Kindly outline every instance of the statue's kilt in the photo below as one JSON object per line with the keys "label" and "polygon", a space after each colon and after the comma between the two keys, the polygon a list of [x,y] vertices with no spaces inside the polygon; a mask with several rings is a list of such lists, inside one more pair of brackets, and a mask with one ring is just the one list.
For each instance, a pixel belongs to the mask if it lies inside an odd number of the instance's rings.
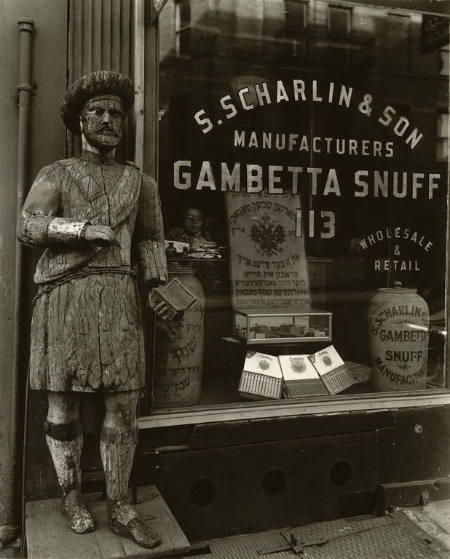
{"label": "statue's kilt", "polygon": [[113,392],[139,390],[145,385],[145,366],[142,319],[138,291],[134,277],[126,274],[103,273],[76,277],[52,286],[41,286],[35,301],[32,323],[30,370],[30,385],[32,389],[63,392],[68,391],[93,392]]}

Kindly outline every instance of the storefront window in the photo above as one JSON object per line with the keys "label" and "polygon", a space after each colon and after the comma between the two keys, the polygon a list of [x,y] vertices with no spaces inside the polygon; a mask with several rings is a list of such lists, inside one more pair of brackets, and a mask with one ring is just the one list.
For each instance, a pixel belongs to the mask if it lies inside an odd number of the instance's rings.
{"label": "storefront window", "polygon": [[286,405],[294,398],[319,399],[371,393],[410,394],[445,388],[447,240],[448,100],[448,18],[357,3],[292,0],[169,0],[160,15],[159,106],[159,181],[165,225],[170,277],[186,309],[168,324],[157,323],[151,413],[202,406],[247,405],[263,400]]}

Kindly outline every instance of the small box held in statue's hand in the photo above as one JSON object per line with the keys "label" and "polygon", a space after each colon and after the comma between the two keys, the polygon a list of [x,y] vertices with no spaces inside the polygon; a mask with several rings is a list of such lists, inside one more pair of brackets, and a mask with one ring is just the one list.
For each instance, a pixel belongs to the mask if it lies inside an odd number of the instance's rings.
{"label": "small box held in statue's hand", "polygon": [[150,297],[151,302],[154,306],[164,301],[170,308],[170,313],[167,318],[172,319],[178,314],[183,312],[193,304],[196,298],[177,278],[175,278],[165,286],[161,286],[152,290]]}

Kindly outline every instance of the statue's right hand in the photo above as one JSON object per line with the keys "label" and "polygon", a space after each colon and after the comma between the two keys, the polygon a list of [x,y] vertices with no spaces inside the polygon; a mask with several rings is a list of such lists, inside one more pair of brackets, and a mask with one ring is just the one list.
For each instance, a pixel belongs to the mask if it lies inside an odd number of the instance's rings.
{"label": "statue's right hand", "polygon": [[113,231],[109,226],[97,225],[88,225],[85,230],[83,238],[88,242],[100,246],[109,246],[117,242]]}

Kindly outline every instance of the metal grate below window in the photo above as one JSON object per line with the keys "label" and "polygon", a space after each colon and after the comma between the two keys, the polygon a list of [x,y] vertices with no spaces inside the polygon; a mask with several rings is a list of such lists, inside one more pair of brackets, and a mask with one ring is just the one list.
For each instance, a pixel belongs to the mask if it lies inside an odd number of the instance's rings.
{"label": "metal grate below window", "polygon": [[197,554],[191,550],[189,554],[190,559],[251,559],[255,558],[280,559],[299,557],[306,559],[448,559],[450,553],[400,511],[384,517],[359,517],[322,522],[300,527],[222,539],[212,541]]}

